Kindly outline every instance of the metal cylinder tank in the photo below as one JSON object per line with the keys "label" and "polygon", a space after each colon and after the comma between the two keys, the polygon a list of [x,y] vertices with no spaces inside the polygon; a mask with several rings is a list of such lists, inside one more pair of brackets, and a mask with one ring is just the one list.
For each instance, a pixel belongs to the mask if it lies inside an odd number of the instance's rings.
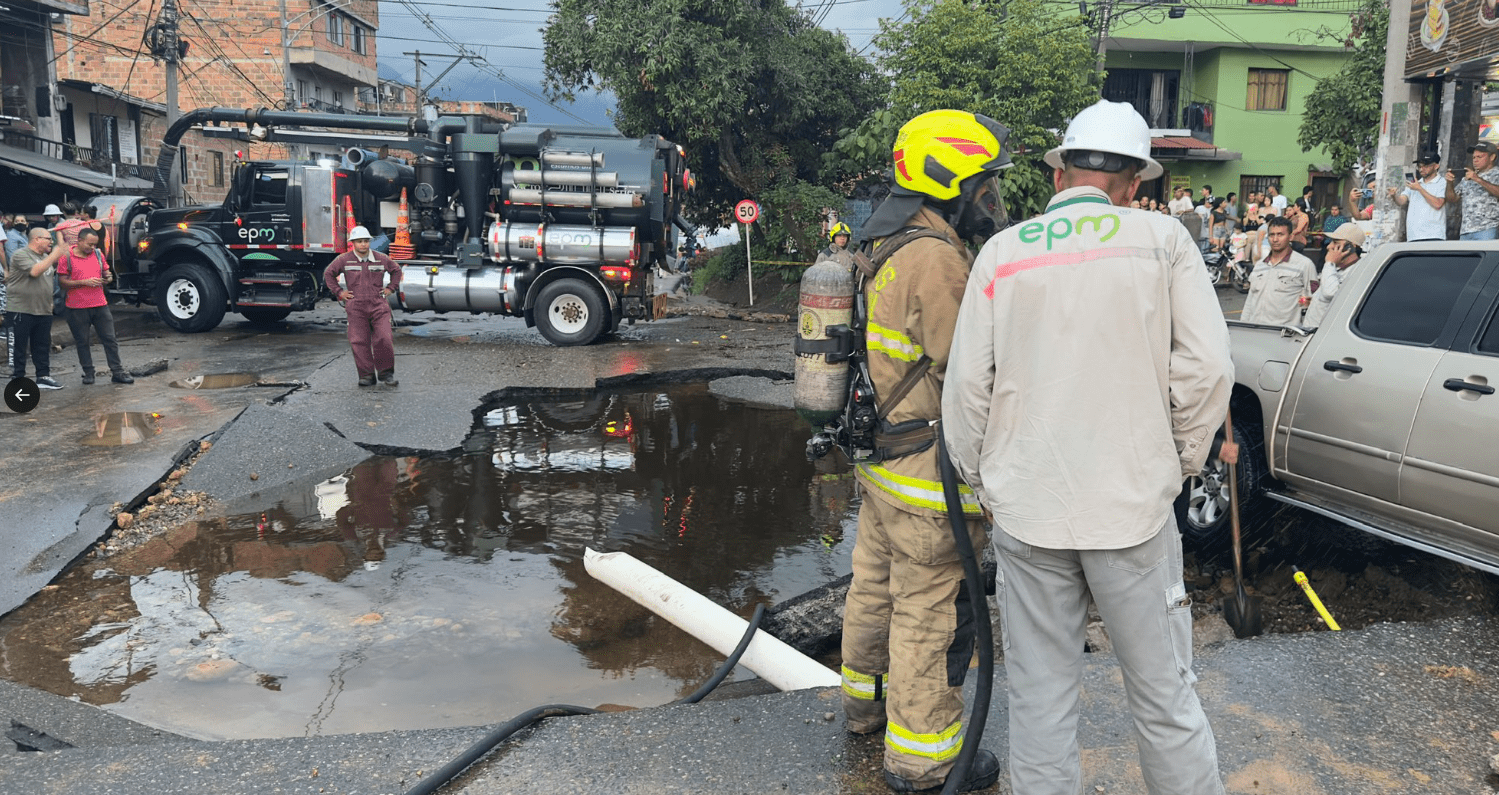
{"label": "metal cylinder tank", "polygon": [[391,298],[392,306],[414,312],[424,310],[486,312],[510,315],[518,314],[521,300],[516,282],[525,269],[509,267],[462,268],[407,265],[402,267],[402,283],[400,292]]}
{"label": "metal cylinder tank", "polygon": [[577,225],[537,224],[506,222],[491,225],[488,235],[490,257],[499,262],[540,262],[562,264],[595,264],[632,265],[638,257],[635,230],[629,227],[594,227]]}

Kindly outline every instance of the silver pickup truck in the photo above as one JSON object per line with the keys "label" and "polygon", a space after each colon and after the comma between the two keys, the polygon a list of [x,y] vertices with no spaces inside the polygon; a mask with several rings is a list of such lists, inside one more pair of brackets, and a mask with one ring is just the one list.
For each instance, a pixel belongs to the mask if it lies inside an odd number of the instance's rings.
{"label": "silver pickup truck", "polygon": [[[1236,379],[1231,405],[1235,436],[1243,451],[1238,477],[1243,519],[1251,524],[1280,502],[1328,516],[1349,526],[1484,570],[1499,573],[1499,349],[1499,246],[1492,242],[1431,242],[1383,246],[1351,267],[1320,329],[1229,322]],[[1181,531],[1200,540],[1214,540],[1227,525],[1227,467],[1213,455],[1200,478],[1190,478],[1176,504]]]}

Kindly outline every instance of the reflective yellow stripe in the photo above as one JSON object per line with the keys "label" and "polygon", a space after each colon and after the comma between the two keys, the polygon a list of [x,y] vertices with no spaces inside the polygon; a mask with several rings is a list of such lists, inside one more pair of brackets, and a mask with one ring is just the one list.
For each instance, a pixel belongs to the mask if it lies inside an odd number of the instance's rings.
{"label": "reflective yellow stripe", "polygon": [[[941,483],[895,474],[881,465],[861,464],[857,467],[873,485],[910,505],[946,512],[946,504]],[[971,489],[965,485],[959,484],[958,490],[965,515],[980,516],[982,509]]]}
{"label": "reflective yellow stripe", "polygon": [[873,701],[876,697],[876,692],[879,675],[862,674],[849,668],[845,665],[841,667],[842,673],[842,687],[844,692],[854,698]]}
{"label": "reflective yellow stripe", "polygon": [[869,352],[881,352],[897,360],[914,362],[923,355],[923,348],[906,335],[870,322],[867,328],[866,345]]}
{"label": "reflective yellow stripe", "polygon": [[962,745],[962,723],[958,720],[939,734],[921,734],[913,732],[897,725],[892,721],[887,723],[886,744],[898,752],[931,759],[940,762],[953,758],[960,752]]}

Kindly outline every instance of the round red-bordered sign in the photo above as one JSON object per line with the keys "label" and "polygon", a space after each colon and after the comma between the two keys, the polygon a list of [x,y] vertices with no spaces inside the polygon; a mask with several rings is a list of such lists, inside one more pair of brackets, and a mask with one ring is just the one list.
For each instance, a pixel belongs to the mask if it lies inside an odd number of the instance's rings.
{"label": "round red-bordered sign", "polygon": [[745,224],[753,223],[758,218],[760,210],[757,203],[752,200],[745,199],[737,204],[734,211],[735,216],[738,221]]}

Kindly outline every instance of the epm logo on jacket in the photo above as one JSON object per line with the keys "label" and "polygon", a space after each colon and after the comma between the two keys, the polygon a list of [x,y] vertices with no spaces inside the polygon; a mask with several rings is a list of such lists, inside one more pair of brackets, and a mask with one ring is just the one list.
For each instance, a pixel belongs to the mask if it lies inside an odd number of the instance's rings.
{"label": "epm logo on jacket", "polygon": [[1044,236],[1047,250],[1051,250],[1055,242],[1065,240],[1076,234],[1085,234],[1090,226],[1093,234],[1101,242],[1108,242],[1121,228],[1121,220],[1117,214],[1110,214],[1083,216],[1074,221],[1066,217],[1057,217],[1044,224],[1040,221],[1035,221],[1022,225],[1018,230],[1018,237],[1021,243],[1030,244],[1039,242]]}

